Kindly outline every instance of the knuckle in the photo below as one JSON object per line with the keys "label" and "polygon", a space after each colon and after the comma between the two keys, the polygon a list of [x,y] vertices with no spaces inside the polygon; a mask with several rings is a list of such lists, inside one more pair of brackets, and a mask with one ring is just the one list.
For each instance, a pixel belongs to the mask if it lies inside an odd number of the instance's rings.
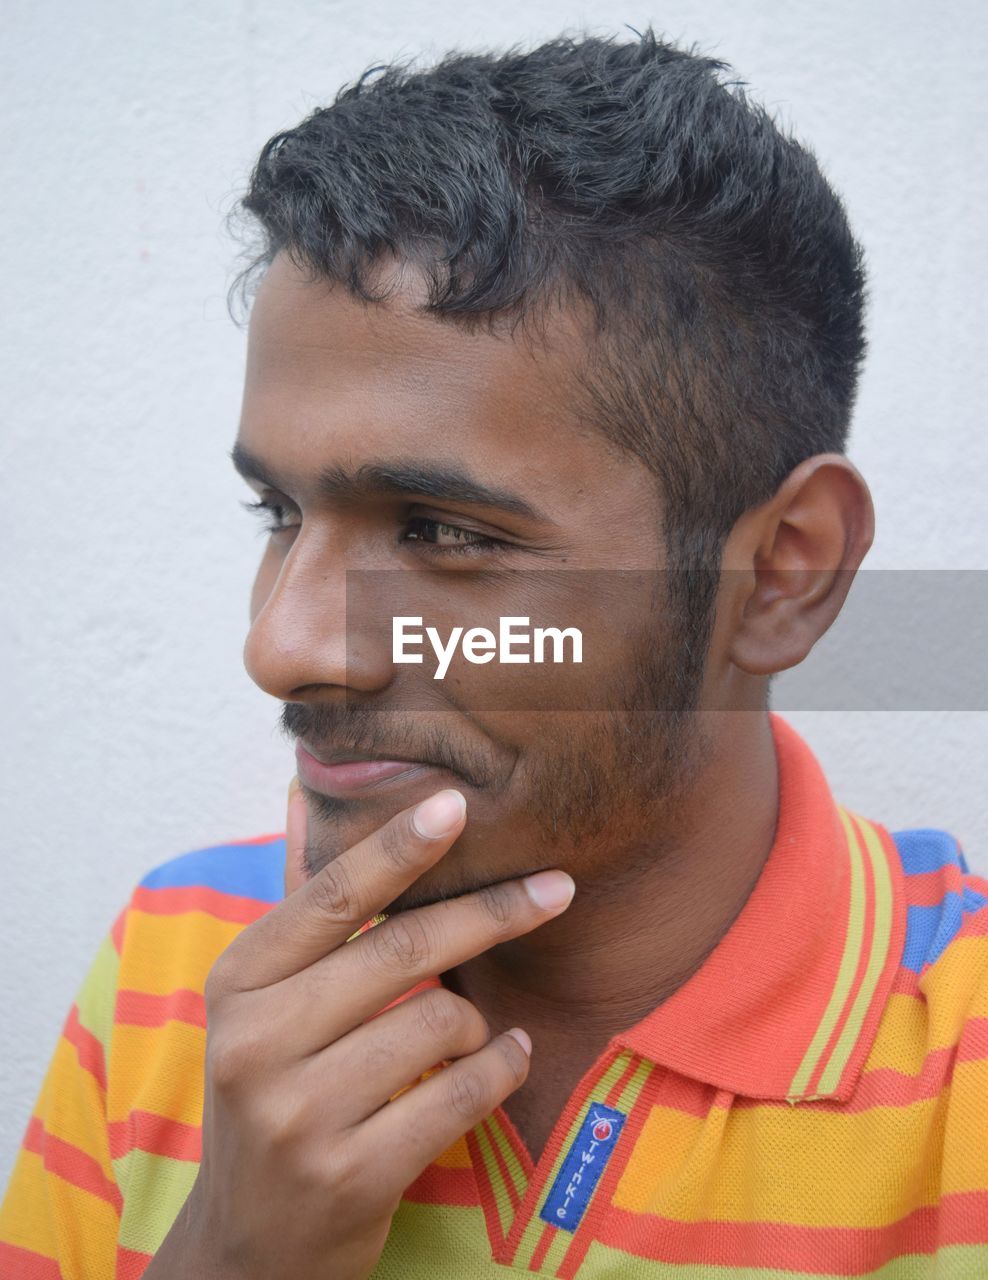
{"label": "knuckle", "polygon": [[478,891],[479,904],[483,911],[486,920],[493,925],[496,932],[501,933],[507,930],[513,919],[513,896],[509,885],[489,885]]}
{"label": "knuckle", "polygon": [[403,872],[410,868],[412,861],[411,855],[412,849],[410,841],[411,830],[408,820],[404,821],[391,821],[379,830],[378,841],[383,859],[391,869]]}
{"label": "knuckle", "polygon": [[233,1092],[254,1072],[257,1058],[256,1048],[244,1035],[222,1030],[207,1036],[206,1057],[207,1074],[213,1086],[224,1092]]}
{"label": "knuckle", "polygon": [[421,998],[418,1011],[422,1030],[431,1038],[443,1041],[449,1040],[461,1028],[463,1021],[463,1012],[460,1006],[460,998],[452,993],[438,990],[429,993]]}
{"label": "knuckle", "polygon": [[347,920],[352,916],[354,905],[354,893],[345,871],[335,863],[330,863],[319,872],[310,882],[310,892],[313,905],[320,914],[332,920]]}
{"label": "knuckle", "polygon": [[482,1077],[474,1070],[458,1070],[449,1072],[448,1085],[449,1104],[453,1111],[464,1119],[471,1119],[484,1110],[488,1091]]}
{"label": "knuckle", "polygon": [[371,930],[367,936],[369,949],[376,962],[388,972],[398,970],[400,974],[416,970],[424,964],[430,953],[428,933],[421,919],[413,914],[396,916]]}

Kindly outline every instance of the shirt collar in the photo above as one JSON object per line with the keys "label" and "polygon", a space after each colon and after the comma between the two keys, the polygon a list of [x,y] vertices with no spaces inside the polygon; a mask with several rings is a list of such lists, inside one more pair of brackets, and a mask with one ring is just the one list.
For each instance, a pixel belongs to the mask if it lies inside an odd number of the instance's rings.
{"label": "shirt collar", "polygon": [[779,777],[779,809],[774,841],[756,885],[738,916],[698,971],[648,1016],[610,1041],[657,1064],[735,1094],[794,1103],[825,1098],[848,1101],[861,1074],[900,960],[905,939],[906,907],[901,865],[888,831],[835,804],[820,765],[806,743],[786,721],[770,713]]}

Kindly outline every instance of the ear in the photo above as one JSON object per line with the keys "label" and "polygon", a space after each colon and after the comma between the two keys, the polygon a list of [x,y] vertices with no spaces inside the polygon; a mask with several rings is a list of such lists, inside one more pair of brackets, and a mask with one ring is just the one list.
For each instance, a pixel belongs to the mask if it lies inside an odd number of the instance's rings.
{"label": "ear", "polygon": [[724,547],[723,568],[740,571],[729,573],[726,585],[736,626],[727,655],[738,668],[752,675],[770,675],[799,664],[836,618],[845,601],[852,579],[874,539],[874,510],[869,488],[856,467],[843,454],[818,454],[801,462],[786,478],[770,501],[745,513],[734,526]]}

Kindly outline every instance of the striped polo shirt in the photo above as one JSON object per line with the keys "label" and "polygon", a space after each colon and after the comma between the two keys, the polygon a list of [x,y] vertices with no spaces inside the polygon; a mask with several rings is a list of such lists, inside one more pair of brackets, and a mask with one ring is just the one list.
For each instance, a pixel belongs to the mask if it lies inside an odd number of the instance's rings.
{"label": "striped polo shirt", "polygon": [[[536,1165],[501,1107],[456,1142],[406,1189],[374,1276],[380,1280],[480,1280],[514,1271],[552,1277],[706,1280],[868,1276],[876,1280],[988,1278],[988,881],[972,873],[955,839],[937,828],[894,832],[836,804],[811,749],[784,720],[772,715],[780,785],[779,817],[770,855],[744,907],[697,973],[643,1020],[615,1036],[576,1087]],[[9,1280],[137,1280],[169,1230],[196,1177],[201,1148],[206,974],[233,937],[283,897],[284,833],[187,852],[142,879],[98,952],[66,1019],[0,1211],[0,1275]]]}

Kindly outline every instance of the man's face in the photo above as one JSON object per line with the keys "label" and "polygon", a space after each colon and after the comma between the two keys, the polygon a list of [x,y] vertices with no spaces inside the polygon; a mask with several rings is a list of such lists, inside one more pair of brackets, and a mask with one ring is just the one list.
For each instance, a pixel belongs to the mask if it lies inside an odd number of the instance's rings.
{"label": "man's face", "polygon": [[[286,530],[270,535],[253,590],[244,664],[257,685],[285,703],[281,726],[318,754],[409,761],[398,774],[319,792],[305,786],[309,807],[308,869],[313,873],[404,808],[449,785],[467,796],[467,826],[451,852],[393,905],[398,910],[555,865],[602,889],[662,853],[696,769],[698,672],[684,661],[682,633],[663,607],[661,513],[655,482],[646,469],[570,416],[572,373],[583,339],[560,318],[550,352],[507,334],[476,333],[412,312],[425,291],[420,277],[406,266],[399,291],[385,304],[362,305],[338,285],[300,273],[282,253],[268,270],[253,306],[239,444],[258,460],[273,483],[250,480],[258,495],[278,507]],[[586,629],[583,664],[514,665],[454,663],[445,681],[433,679],[434,664],[396,665],[383,624],[398,614],[422,614],[425,624],[489,626],[508,615]]]}

